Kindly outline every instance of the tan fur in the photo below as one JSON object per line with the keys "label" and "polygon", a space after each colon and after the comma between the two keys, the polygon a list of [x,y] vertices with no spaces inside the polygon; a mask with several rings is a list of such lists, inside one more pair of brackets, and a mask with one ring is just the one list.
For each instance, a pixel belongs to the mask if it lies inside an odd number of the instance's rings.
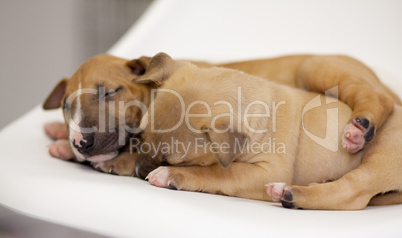
{"label": "tan fur", "polygon": [[293,87],[305,89],[309,91],[320,92],[322,93],[335,86],[339,86],[339,99],[345,102],[354,110],[352,118],[359,116],[364,116],[370,120],[373,124],[379,128],[387,118],[393,107],[394,102],[401,105],[401,101],[398,96],[382,84],[372,70],[356,59],[342,55],[299,55],[295,56],[287,56],[271,59],[253,60],[255,61],[223,64],[218,66],[231,68],[243,71],[249,74],[270,79],[273,81]]}
{"label": "tan fur", "polygon": [[139,154],[135,153],[124,152],[120,154],[115,158],[95,165],[94,166],[95,168],[107,173],[124,176],[136,176],[134,171],[135,169],[135,162],[138,155]]}
{"label": "tan fur", "polygon": [[[402,132],[402,107],[396,106],[394,112],[387,121],[377,135],[363,153],[363,159],[361,164],[354,170],[348,173],[340,179],[336,181],[328,183],[309,186],[289,186],[292,196],[292,202],[295,207],[300,207],[308,209],[322,209],[351,210],[362,209],[368,205],[377,205],[402,204],[402,176],[401,172],[402,164],[402,151],[400,146],[401,140],[400,135]],[[392,191],[392,193],[376,196],[375,195],[387,192]]]}
{"label": "tan fur", "polygon": [[[157,144],[169,142],[172,138],[182,142],[204,141],[209,146],[214,142],[226,141],[231,147],[234,140],[248,138],[251,143],[265,142],[273,139],[286,145],[286,153],[251,151],[233,154],[229,160],[212,149],[201,152],[191,143],[187,154],[182,150],[171,153],[141,154],[137,161],[137,169],[141,170],[146,163],[166,162],[173,167],[164,168],[169,174],[168,180],[158,184],[175,187],[183,190],[208,192],[261,200],[272,201],[265,192],[264,185],[273,182],[283,182],[296,185],[307,185],[313,182],[340,179],[337,182],[297,188],[312,189],[316,187],[333,186],[349,177],[349,184],[355,184],[355,187],[345,185],[337,187],[332,191],[322,189],[322,194],[311,193],[311,199],[304,199],[305,193],[301,193],[299,202],[304,201],[301,207],[309,208],[348,209],[340,197],[353,194],[360,196],[360,190],[366,199],[347,205],[355,209],[360,209],[366,206],[369,200],[378,193],[394,190],[401,190],[401,176],[398,172],[402,166],[400,157],[398,133],[402,130],[400,121],[402,110],[398,105],[396,111],[366,151],[351,154],[342,149],[340,141],[343,129],[353,114],[347,105],[339,101],[333,102],[332,98],[321,96],[321,101],[330,101],[330,107],[338,109],[338,115],[330,117],[325,107],[309,110],[303,120],[305,128],[309,128],[314,132],[323,132],[328,125],[336,130],[339,145],[336,151],[331,151],[324,146],[314,142],[302,129],[302,110],[317,94],[276,84],[238,71],[216,67],[203,69],[197,67],[189,62],[175,61],[165,54],[157,54],[155,67],[136,79],[137,83],[153,81],[161,86],[160,90],[172,89],[179,94],[187,106],[196,101],[201,100],[211,107],[210,115],[203,117],[189,117],[189,125],[200,133],[190,130],[188,125],[182,124],[172,132],[158,133],[153,132],[150,125],[145,126],[144,120],[150,120],[153,112],[154,124],[160,130],[170,128],[180,120],[180,114],[178,110],[178,101],[173,94],[158,92],[157,97],[142,120],[144,132],[141,136],[144,144]],[[232,124],[228,116],[213,120],[219,116],[230,111],[226,105],[216,105],[221,101],[227,101],[233,106],[234,114],[244,116],[246,106],[253,101],[262,101],[270,105],[286,102],[281,106],[270,108],[272,117],[252,117],[248,119],[234,117]],[[185,114],[204,114],[208,112],[203,105],[198,104]],[[256,106],[250,108],[249,114],[265,114],[264,108]],[[219,136],[214,135],[214,126],[221,131],[229,126],[233,125],[230,129]],[[333,196],[332,203],[325,207],[316,200],[321,199],[326,202],[329,196]],[[326,75],[327,80],[343,83],[343,78]],[[242,94],[241,104],[236,96],[240,86]],[[254,133],[250,128],[259,130],[268,129],[265,133]],[[156,182],[157,176],[151,175],[148,179]],[[351,91],[342,92],[347,99]],[[354,173],[362,173],[357,179]],[[317,207],[310,207],[309,204],[317,204]],[[371,189],[365,188],[374,183]],[[343,189],[351,192],[346,195]],[[393,107],[387,107],[383,110],[389,110]],[[388,159],[382,160],[383,154]],[[328,145],[335,142],[331,140]]]}
{"label": "tan fur", "polygon": [[[335,85],[340,85],[339,95],[340,99],[346,101],[350,107],[354,107],[354,112],[352,118],[357,115],[372,118],[371,123],[377,125],[376,129],[380,127],[384,121],[392,111],[393,100],[400,103],[399,99],[392,92],[379,82],[377,78],[367,66],[351,58],[344,56],[330,56],[296,55],[268,59],[222,64],[218,66],[241,70],[252,75],[256,75],[275,82],[318,92],[323,92]],[[110,88],[115,88],[122,85],[127,89],[117,94],[115,100],[127,102],[135,98],[142,101],[145,105],[149,106],[149,92],[156,85],[152,84],[144,85],[130,83],[131,79],[143,73],[150,62],[150,57],[143,57],[129,61],[108,55],[100,55],[90,59],[80,67],[70,80],[66,79],[62,80],[44,103],[44,109],[50,109],[60,107],[64,98],[73,92],[77,91],[79,80],[83,82],[82,87],[95,89],[98,85],[106,85]],[[125,124],[136,124],[142,114],[136,110],[125,115]],[[98,108],[97,103],[92,103],[87,96],[84,100],[86,111],[96,117]],[[109,171],[111,166],[122,168],[119,164],[124,159],[116,159],[97,167],[104,171]],[[214,66],[205,62],[193,62],[203,69]],[[132,174],[130,170],[133,166],[127,166],[127,170],[118,173],[123,175]],[[125,156],[126,163],[134,164],[135,161]],[[51,154],[55,157],[65,158],[65,155]],[[332,77],[339,74],[344,77]],[[321,77],[324,73],[327,77]],[[52,136],[53,132],[47,132]],[[116,115],[120,114],[116,110]],[[361,101],[362,97],[366,100]]]}

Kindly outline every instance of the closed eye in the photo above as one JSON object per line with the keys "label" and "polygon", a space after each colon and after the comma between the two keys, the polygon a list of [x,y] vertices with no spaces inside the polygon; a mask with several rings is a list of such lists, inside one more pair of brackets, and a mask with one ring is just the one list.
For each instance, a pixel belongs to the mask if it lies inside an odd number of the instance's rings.
{"label": "closed eye", "polygon": [[109,90],[109,91],[105,93],[104,97],[106,98],[112,96],[113,96],[119,91],[123,89],[123,87],[121,86],[117,87],[119,88]]}
{"label": "closed eye", "polygon": [[63,110],[67,110],[65,111],[70,110],[70,104],[69,106],[66,100],[67,98],[66,96],[63,101]]}

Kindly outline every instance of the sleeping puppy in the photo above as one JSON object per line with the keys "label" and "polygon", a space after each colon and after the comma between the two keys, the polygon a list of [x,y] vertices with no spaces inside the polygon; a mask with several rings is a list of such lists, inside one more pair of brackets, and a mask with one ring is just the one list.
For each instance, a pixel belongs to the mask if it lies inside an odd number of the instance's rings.
{"label": "sleeping puppy", "polygon": [[[353,113],[348,106],[330,95],[336,95],[336,88],[329,91],[326,96],[281,85],[234,70],[216,67],[203,69],[189,62],[175,61],[163,53],[159,53],[151,61],[144,75],[137,78],[134,82],[146,84],[153,83],[161,85],[147,112],[142,119],[140,127],[143,131],[140,136],[142,143],[136,146],[139,153],[136,163],[136,174],[147,179],[152,185],[189,191],[199,191],[267,201],[283,201],[285,206],[319,209],[362,209],[367,205],[372,197],[379,193],[402,190],[402,150],[399,145],[401,141],[399,135],[402,131],[402,108],[395,105],[395,111],[366,150],[353,154],[342,149],[342,136],[344,129]],[[311,183],[325,180],[338,180],[331,183],[315,185],[308,187],[286,186],[286,184],[305,186]],[[381,203],[388,204],[390,200],[384,199]],[[268,192],[263,186],[268,183]]]}
{"label": "sleeping puppy", "polygon": [[[107,55],[100,55],[86,61],[70,79],[64,79],[57,85],[44,104],[44,109],[53,109],[62,106],[65,119],[65,123],[50,123],[45,125],[45,132],[57,141],[49,147],[50,154],[55,157],[65,159],[76,158],[80,161],[87,160],[92,162],[96,168],[106,172],[123,175],[132,175],[134,168],[134,156],[130,156],[122,152],[127,152],[128,139],[133,136],[138,125],[138,121],[149,106],[151,90],[158,86],[152,83],[144,85],[131,83],[131,79],[139,75],[143,74],[150,61],[150,57],[143,57],[132,60],[127,60]],[[368,67],[354,59],[344,56],[329,56],[295,55],[268,59],[222,64],[218,66],[236,69],[293,87],[297,87],[312,91],[322,92],[335,86],[339,87],[339,98],[347,103],[354,109],[350,120],[343,133],[343,147],[351,153],[355,153],[364,147],[365,142],[371,140],[375,133],[392,111],[394,101],[400,101],[390,90],[380,83],[376,76]],[[212,67],[211,63],[193,62],[200,67],[205,68]],[[124,155],[117,158],[113,160],[117,155]]]}
{"label": "sleeping puppy", "polygon": [[[45,132],[58,141],[49,148],[50,153],[59,158],[70,159],[74,157],[79,161],[89,161],[96,167],[120,155],[116,161],[121,165],[121,161],[130,164],[132,173],[134,164],[129,162],[135,156],[125,151],[128,140],[136,131],[139,120],[145,112],[149,103],[149,98],[150,87],[131,83],[132,78],[144,73],[147,58],[142,58],[130,61],[108,55],[99,55],[83,63],[70,79],[63,79],[55,88],[46,100],[43,106],[44,109],[53,109],[62,107],[65,121],[65,126],[58,123],[52,123],[45,125]],[[107,171],[115,174],[112,168]],[[125,168],[122,173],[128,175]]]}

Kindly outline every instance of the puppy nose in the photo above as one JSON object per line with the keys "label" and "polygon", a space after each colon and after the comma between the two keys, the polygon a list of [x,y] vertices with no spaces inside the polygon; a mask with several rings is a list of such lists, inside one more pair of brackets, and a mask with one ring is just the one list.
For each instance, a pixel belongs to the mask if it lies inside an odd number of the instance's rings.
{"label": "puppy nose", "polygon": [[86,134],[81,141],[76,141],[74,138],[73,143],[74,147],[81,153],[87,153],[91,152],[94,148],[94,134]]}

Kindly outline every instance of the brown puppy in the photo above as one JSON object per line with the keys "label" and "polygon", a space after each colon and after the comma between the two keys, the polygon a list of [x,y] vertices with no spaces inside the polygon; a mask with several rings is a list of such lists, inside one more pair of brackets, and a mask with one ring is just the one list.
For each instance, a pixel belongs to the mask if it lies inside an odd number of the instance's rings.
{"label": "brown puppy", "polygon": [[[45,125],[45,131],[50,137],[59,140],[49,147],[49,151],[55,158],[70,159],[76,156],[78,160],[88,160],[94,162],[96,167],[106,172],[111,171],[116,174],[129,175],[133,174],[134,162],[129,156],[124,156],[128,161],[121,159],[110,161],[119,152],[123,150],[130,133],[126,133],[126,128],[135,128],[137,121],[149,103],[150,90],[156,88],[154,84],[145,85],[129,84],[130,79],[144,72],[151,58],[144,57],[130,61],[106,55],[100,55],[89,60],[80,67],[70,80],[64,79],[55,88],[44,104],[44,109],[51,109],[67,105],[64,111],[66,124],[78,124],[77,128],[70,126],[67,132],[67,126],[57,123],[52,123]],[[317,56],[306,55],[302,56],[288,56],[270,59],[224,64],[219,66],[237,69],[291,86],[321,92],[339,84],[339,97],[354,108],[354,113],[349,124],[343,134],[343,144],[347,151],[354,153],[361,149],[366,141],[370,140],[373,136],[376,128],[380,126],[392,111],[393,100],[399,100],[393,93],[380,83],[374,73],[367,67],[354,59],[344,56]],[[114,113],[109,107],[110,102],[123,102]],[[79,127],[94,128],[93,132],[83,133]],[[212,67],[207,63],[195,62],[201,67]],[[115,127],[108,128],[109,121],[114,121]],[[107,91],[118,89],[115,96]],[[136,105],[127,107],[134,98]],[[82,96],[77,96],[80,90],[85,90]],[[72,99],[70,103],[63,104],[68,98]],[[131,166],[121,166],[123,162]],[[102,95],[97,95],[103,90]],[[137,107],[142,104],[142,108]]]}
{"label": "brown puppy", "polygon": [[[161,86],[147,113],[141,121],[141,128],[145,131],[141,134],[142,144],[137,147],[140,154],[137,159],[136,174],[140,176],[146,176],[150,183],[157,186],[183,190],[208,192],[268,201],[284,201],[285,206],[292,207],[335,209],[363,209],[376,194],[391,191],[402,191],[402,176],[399,172],[402,167],[402,151],[398,145],[400,141],[399,135],[402,131],[402,107],[396,106],[396,111],[380,131],[378,136],[365,151],[351,154],[342,149],[341,141],[343,130],[353,113],[347,105],[334,98],[279,85],[257,77],[245,74],[239,71],[215,67],[206,69],[202,69],[189,62],[172,60],[168,55],[161,53],[152,58],[145,74],[136,79],[137,83],[155,83]],[[346,174],[343,178],[335,182],[307,187],[286,187],[285,184],[306,185],[318,181],[339,179]],[[283,182],[279,184],[269,184],[267,194],[264,188],[265,183]],[[150,172],[149,168],[158,164],[171,166],[161,166]],[[391,201],[383,199],[385,205]],[[331,190],[323,189],[330,186]]]}
{"label": "brown puppy", "polygon": [[[53,139],[61,139],[49,148],[50,153],[64,159],[70,159],[74,157],[79,161],[89,160],[96,166],[103,165],[103,162],[115,158],[119,153],[121,158],[115,161],[119,162],[128,157],[133,161],[133,156],[128,153],[123,153],[129,138],[136,133],[139,120],[149,105],[149,98],[150,87],[131,83],[132,78],[142,73],[145,69],[142,65],[146,63],[146,59],[138,59],[132,64],[128,65],[126,60],[108,55],[99,55],[85,62],[70,79],[63,79],[55,88],[43,105],[43,109],[53,109],[62,106],[65,122],[65,127],[56,122],[45,125],[45,130]],[[109,168],[108,172],[114,172]]]}

